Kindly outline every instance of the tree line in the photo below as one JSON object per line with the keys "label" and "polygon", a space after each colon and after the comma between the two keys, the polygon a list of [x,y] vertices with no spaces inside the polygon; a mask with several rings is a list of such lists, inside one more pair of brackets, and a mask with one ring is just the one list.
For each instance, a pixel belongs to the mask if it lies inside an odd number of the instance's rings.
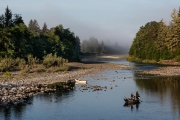
{"label": "tree line", "polygon": [[28,55],[31,55],[43,61],[43,57],[48,55],[51,54],[58,56],[60,56],[71,61],[77,61],[79,60],[80,48],[80,38],[77,36],[72,32],[71,32],[69,28],[65,29],[62,24],[57,26],[50,28],[49,30],[45,22],[42,28],[38,25],[38,21],[34,19],[35,20],[30,20],[29,24],[26,26],[20,14],[13,14],[11,10],[7,7],[5,10],[5,13],[0,16],[0,58],[21,58],[27,60]]}
{"label": "tree line", "polygon": [[134,39],[129,51],[130,58],[133,60],[134,59],[142,61],[145,60],[152,60],[157,62],[163,60],[169,60],[180,61],[180,7],[179,10],[174,9],[172,13],[171,14],[171,21],[167,24],[162,20],[158,21],[160,22],[152,21],[147,23],[143,26],[141,26]]}
{"label": "tree line", "polygon": [[100,43],[97,38],[93,37],[90,37],[89,40],[83,40],[81,46],[81,51],[82,53],[86,53],[101,54],[119,54],[121,53],[120,48],[120,47],[117,42],[113,45],[107,44],[102,40]]}

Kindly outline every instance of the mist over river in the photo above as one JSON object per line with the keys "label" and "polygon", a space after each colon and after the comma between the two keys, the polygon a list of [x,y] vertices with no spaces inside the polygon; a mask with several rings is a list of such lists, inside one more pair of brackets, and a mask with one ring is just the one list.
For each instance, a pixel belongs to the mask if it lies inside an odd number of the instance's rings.
{"label": "mist over river", "polygon": [[[84,89],[83,85],[76,85],[74,90],[67,91],[63,93],[50,93],[37,95],[29,99],[29,104],[21,105],[10,107],[4,108],[0,108],[0,118],[3,120],[179,120],[180,118],[180,77],[161,77],[153,75],[143,75],[138,72],[139,71],[147,69],[153,69],[157,67],[157,65],[147,64],[143,64],[127,62],[125,59],[111,58],[97,58],[91,59],[87,58],[83,61],[96,61],[109,62],[117,64],[123,64],[127,65],[136,66],[135,69],[111,70],[106,70],[102,72],[89,76],[82,78],[82,80],[87,80],[88,86],[99,86],[103,87],[105,86],[107,87],[101,90],[95,91],[89,87],[88,89]],[[131,92],[136,93],[134,92],[138,91],[141,97],[142,102],[139,104],[124,106],[124,97],[130,97]]]}

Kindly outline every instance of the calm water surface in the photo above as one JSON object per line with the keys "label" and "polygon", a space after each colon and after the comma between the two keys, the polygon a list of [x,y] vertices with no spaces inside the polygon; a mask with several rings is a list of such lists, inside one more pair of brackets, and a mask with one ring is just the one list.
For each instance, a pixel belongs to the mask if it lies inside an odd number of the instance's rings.
{"label": "calm water surface", "polygon": [[[88,81],[88,85],[92,85],[107,86],[106,92],[105,90],[93,92],[91,89],[87,90],[82,90],[81,85],[76,85],[75,90],[64,93],[56,93],[40,95],[35,96],[30,100],[33,104],[24,105],[8,108],[0,108],[0,119],[5,120],[180,120],[180,77],[162,77],[146,75],[139,75],[136,71],[147,69],[152,69],[156,67],[156,65],[130,63],[124,60],[114,60],[109,61],[118,64],[127,64],[134,65],[138,67],[138,69],[132,70],[113,70],[105,71],[82,79]],[[131,97],[129,93],[139,91],[141,98],[142,102],[136,105],[124,106],[124,97]],[[112,87],[112,89],[109,88]]]}

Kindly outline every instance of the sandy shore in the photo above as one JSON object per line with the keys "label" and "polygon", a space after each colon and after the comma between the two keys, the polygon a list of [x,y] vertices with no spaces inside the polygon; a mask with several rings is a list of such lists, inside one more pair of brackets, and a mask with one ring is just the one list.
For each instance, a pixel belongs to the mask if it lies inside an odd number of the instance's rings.
{"label": "sandy shore", "polygon": [[[33,82],[41,84],[49,84],[57,82],[66,81],[72,79],[82,79],[84,77],[101,72],[105,70],[112,69],[129,69],[134,68],[131,66],[118,64],[108,63],[85,63],[71,62],[73,63],[68,63],[68,65],[70,68],[70,70],[68,71],[63,72],[47,73],[29,73],[26,75],[25,76],[15,75],[17,73],[11,73],[13,74],[13,78],[9,80],[1,80],[1,83],[7,82],[8,83],[15,82],[19,82],[23,81],[23,83],[33,83]],[[1,74],[0,77],[2,76]]]}
{"label": "sandy shore", "polygon": [[[121,57],[119,56],[99,56],[99,58],[108,58],[115,59],[119,59]],[[124,56],[120,56],[123,58],[124,58]]]}

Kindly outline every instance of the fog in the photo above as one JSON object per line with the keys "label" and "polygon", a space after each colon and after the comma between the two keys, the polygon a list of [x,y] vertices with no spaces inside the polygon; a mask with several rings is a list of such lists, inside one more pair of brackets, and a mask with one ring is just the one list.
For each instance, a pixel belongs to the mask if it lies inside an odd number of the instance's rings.
{"label": "fog", "polygon": [[74,1],[76,0],[66,0],[68,1],[60,0],[55,0],[49,1],[50,0],[36,1],[38,0],[25,1],[21,0],[15,1],[8,0],[1,2],[0,7],[1,14],[3,14],[5,9],[7,6],[11,9],[13,13],[21,14],[24,21],[27,26],[31,19],[36,19],[41,27],[41,29],[45,21],[49,28],[54,27],[60,24],[62,24],[64,28],[70,28],[71,31],[75,33],[75,35],[79,37],[81,41],[89,39],[92,36],[96,37],[99,41],[103,40],[111,44],[118,42],[118,45],[123,47],[124,49],[128,50],[130,47],[134,38],[140,27],[151,21],[159,21],[162,19],[168,23],[171,19],[171,14],[173,9],[178,9],[180,4],[180,0],[172,0],[174,1],[166,0],[153,0],[149,1],[139,0],[134,1],[134,0],[123,1],[119,0],[94,0],[88,1],[80,0]]}

